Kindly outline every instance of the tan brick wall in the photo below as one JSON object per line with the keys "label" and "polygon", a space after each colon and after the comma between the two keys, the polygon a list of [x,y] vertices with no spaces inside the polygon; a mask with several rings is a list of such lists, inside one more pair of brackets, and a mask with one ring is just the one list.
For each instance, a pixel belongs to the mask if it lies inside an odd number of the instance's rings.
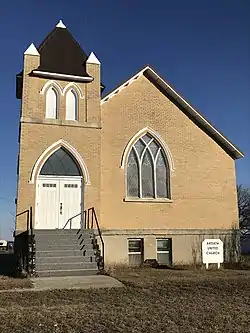
{"label": "tan brick wall", "polygon": [[[28,124],[22,124],[21,147],[19,163],[18,203],[17,209],[18,213],[24,210],[30,205],[35,206],[35,184],[29,184],[32,170],[35,163],[42,153],[53,143],[63,138],[67,142],[74,147],[83,158],[89,172],[90,180],[91,184],[84,187],[84,203],[85,207],[95,206],[99,214],[100,193],[99,189],[100,179],[99,167],[100,163],[100,130],[89,128],[76,128],[68,126],[55,126],[54,124],[52,131],[50,126],[42,124]],[[16,228],[22,230],[23,225],[17,225]]]}
{"label": "tan brick wall", "polygon": [[[132,228],[229,228],[238,221],[237,214],[235,174],[235,167],[233,159],[226,154],[223,149],[219,146],[187,117],[171,102],[152,85],[145,77],[141,76],[115,96],[102,105],[102,143],[101,214],[101,228],[123,228],[127,229]],[[171,190],[173,202],[169,203],[124,202],[125,192],[125,175],[120,166],[123,152],[130,139],[140,130],[147,126],[150,127],[161,136],[168,146],[174,159],[175,171],[171,173]]]}
{"label": "tan brick wall", "polygon": [[95,78],[92,82],[87,84],[86,87],[86,98],[89,112],[88,115],[87,121],[90,122],[97,122],[99,125],[101,121],[101,116],[100,93],[101,93],[100,86],[101,85],[100,78],[100,65],[87,63],[86,66],[87,73],[91,76]]}
{"label": "tan brick wall", "polygon": [[[172,103],[164,96],[143,76],[128,86],[107,102],[102,105],[102,117],[100,111],[100,67],[95,64],[88,64],[88,71],[95,79],[94,83],[84,84],[78,84],[84,94],[85,98],[80,100],[80,116],[79,122],[65,121],[65,96],[60,96],[59,113],[59,120],[45,120],[45,96],[40,93],[44,84],[49,80],[27,76],[31,70],[36,67],[39,60],[34,56],[26,56],[25,61],[20,148],[18,194],[17,212],[24,210],[30,205],[35,205],[35,184],[29,184],[32,169],[39,156],[52,144],[60,139],[67,141],[81,154],[89,171],[91,184],[85,187],[85,207],[96,206],[102,229],[167,228],[228,228],[237,223],[237,211],[234,161],[209,137],[189,119]],[[172,203],[123,202],[126,193],[125,184],[125,171],[120,168],[123,151],[130,139],[140,130],[147,126],[151,127],[161,136],[168,146],[174,159],[175,171],[171,172],[171,185]],[[24,230],[25,222],[18,219],[16,229]],[[56,81],[64,88],[68,82],[62,81]]]}
{"label": "tan brick wall", "polygon": [[[100,207],[100,142],[101,138],[100,123],[100,102],[99,109],[94,108],[87,100],[87,90],[91,102],[92,96],[100,95],[100,85],[94,84],[87,88],[85,83],[76,83],[81,89],[84,95],[84,99],[79,99],[79,122],[65,120],[66,102],[65,96],[59,95],[59,119],[55,120],[45,119],[45,98],[46,94],[41,94],[41,90],[48,80],[46,79],[33,77],[28,75],[32,69],[36,68],[39,62],[39,57],[33,56],[25,56],[24,67],[24,82],[22,103],[20,141],[19,168],[17,206],[17,214],[27,209],[31,205],[35,208],[35,198],[36,184],[29,184],[33,167],[40,156],[49,146],[61,139],[73,146],[82,157],[88,170],[91,184],[84,187],[84,206],[87,207],[95,206],[98,215]],[[16,219],[16,230],[26,230],[26,218],[23,216]],[[94,68],[91,74],[96,77],[96,81],[100,83],[100,68],[93,64]],[[55,81],[63,88],[70,82],[64,81]],[[97,88],[98,92],[94,93]],[[91,64],[89,66],[91,71]]]}

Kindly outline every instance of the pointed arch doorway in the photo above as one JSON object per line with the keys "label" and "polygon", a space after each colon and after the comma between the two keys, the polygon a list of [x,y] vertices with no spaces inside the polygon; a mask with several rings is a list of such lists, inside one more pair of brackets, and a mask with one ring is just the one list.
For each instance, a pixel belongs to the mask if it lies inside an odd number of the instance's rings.
{"label": "pointed arch doorway", "polygon": [[[35,229],[62,229],[70,218],[78,214],[80,215],[72,219],[71,229],[79,229],[81,225],[81,215],[80,213],[83,212],[83,178],[81,170],[76,160],[67,150],[62,147],[60,147],[47,159],[41,169],[37,180],[36,199],[36,218]],[[69,223],[66,227],[67,228],[71,227]]]}

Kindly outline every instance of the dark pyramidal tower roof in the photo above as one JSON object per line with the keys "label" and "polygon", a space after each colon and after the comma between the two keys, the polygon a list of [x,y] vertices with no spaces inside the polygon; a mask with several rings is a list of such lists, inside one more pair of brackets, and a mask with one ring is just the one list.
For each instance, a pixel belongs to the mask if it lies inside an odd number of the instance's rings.
{"label": "dark pyramidal tower roof", "polygon": [[38,51],[40,54],[40,66],[36,69],[39,71],[55,73],[71,75],[89,77],[86,71],[86,64],[87,56],[80,46],[73,37],[66,27],[63,28],[58,24],[52,31],[44,40],[39,47]]}
{"label": "dark pyramidal tower roof", "polygon": [[[53,73],[58,74],[74,76],[78,76],[77,81],[88,82],[92,81],[93,78],[87,73],[86,68],[87,55],[62,22],[61,20],[57,25],[48,35],[39,46],[38,51],[40,55],[40,65],[29,75],[46,77],[46,73],[50,73],[49,79]],[[16,96],[18,99],[22,98],[23,72],[22,70],[16,77]],[[65,78],[64,76],[63,80],[72,81],[72,78]],[[104,90],[105,86],[101,83],[101,92]],[[56,80],[60,79],[57,75]]]}

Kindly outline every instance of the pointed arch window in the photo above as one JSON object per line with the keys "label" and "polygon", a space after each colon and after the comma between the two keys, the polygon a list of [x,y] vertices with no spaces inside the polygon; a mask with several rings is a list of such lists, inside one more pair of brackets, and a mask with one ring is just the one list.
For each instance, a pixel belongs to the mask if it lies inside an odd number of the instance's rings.
{"label": "pointed arch window", "polygon": [[162,148],[155,138],[149,134],[146,134],[137,141],[132,148],[128,157],[127,166],[127,197],[136,198],[166,198],[170,199],[170,177],[168,161]]}
{"label": "pointed arch window", "polygon": [[58,117],[58,94],[56,89],[52,86],[47,90],[46,97],[46,118],[55,119],[59,118]]}
{"label": "pointed arch window", "polygon": [[81,172],[77,162],[65,149],[61,148],[60,148],[52,154],[46,161],[43,166],[40,172],[40,175],[44,175],[63,176],[81,176]]}
{"label": "pointed arch window", "polygon": [[78,118],[78,96],[74,89],[70,89],[66,94],[66,120],[77,120]]}

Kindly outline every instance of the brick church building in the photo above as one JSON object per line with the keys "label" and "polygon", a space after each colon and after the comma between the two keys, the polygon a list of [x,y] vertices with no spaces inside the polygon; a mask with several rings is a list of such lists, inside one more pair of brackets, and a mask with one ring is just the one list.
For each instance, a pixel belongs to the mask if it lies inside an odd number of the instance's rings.
{"label": "brick church building", "polygon": [[[243,157],[242,152],[237,148],[168,84],[153,68],[148,65],[131,77],[129,73],[126,81],[106,95],[101,79],[101,63],[93,52],[87,54],[74,39],[61,20],[39,46],[31,44],[24,53],[23,71],[17,75],[17,98],[21,99],[19,143],[17,213],[32,207],[32,232],[37,242],[36,251],[37,271],[42,275],[74,274],[89,268],[94,269],[95,262],[88,266],[81,256],[89,252],[77,245],[78,237],[72,239],[74,231],[81,230],[82,240],[86,232],[86,210],[93,206],[100,231],[94,225],[92,230],[98,242],[103,241],[105,263],[123,263],[138,264],[147,259],[155,259],[166,264],[191,263],[195,260],[200,260],[201,241],[205,238],[219,237],[223,240],[230,236],[231,228],[238,225],[235,165],[235,160]],[[21,214],[16,220],[16,237],[27,230],[26,218]],[[49,252],[52,259],[46,261],[44,253]],[[81,254],[74,258],[77,247]]]}

